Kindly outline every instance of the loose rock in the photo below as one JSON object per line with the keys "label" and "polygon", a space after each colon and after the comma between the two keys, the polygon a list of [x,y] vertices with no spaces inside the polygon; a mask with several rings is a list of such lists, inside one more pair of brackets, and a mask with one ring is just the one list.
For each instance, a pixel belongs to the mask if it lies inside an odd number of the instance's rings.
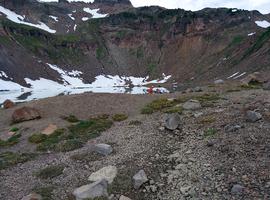
{"label": "loose rock", "polygon": [[113,151],[113,147],[112,149],[111,145],[105,144],[97,144],[96,146],[95,144],[94,151],[102,155],[106,156],[112,153]]}
{"label": "loose rock", "polygon": [[99,181],[104,179],[105,180],[110,184],[112,183],[117,174],[117,168],[114,166],[108,166],[106,167],[105,167],[101,169],[96,172],[92,173],[88,179],[90,181]]}
{"label": "loose rock", "polygon": [[195,100],[191,100],[187,101],[187,102],[183,104],[183,108],[186,110],[196,110],[201,108],[201,105],[199,101]]}
{"label": "loose rock", "polygon": [[139,189],[142,185],[148,181],[147,175],[146,174],[144,170],[140,170],[138,173],[133,176],[134,186],[135,189]]}
{"label": "loose rock", "polygon": [[49,135],[53,134],[57,129],[57,126],[53,124],[50,124],[48,127],[41,132],[42,134]]}
{"label": "loose rock", "polygon": [[181,118],[179,114],[176,113],[168,115],[167,119],[165,121],[165,128],[169,130],[175,130],[181,126]]}
{"label": "loose rock", "polygon": [[231,193],[234,194],[242,194],[244,189],[244,187],[238,184],[237,184],[233,185],[233,186],[231,190]]}
{"label": "loose rock", "polygon": [[41,116],[38,110],[34,108],[28,107],[22,107],[22,108],[15,110],[13,114],[12,115],[12,119],[13,123],[20,123],[20,122],[32,120],[41,118]]}
{"label": "loose rock", "polygon": [[3,103],[3,107],[4,109],[8,109],[14,107],[15,105],[15,103],[10,100],[5,100]]}
{"label": "loose rock", "polygon": [[78,188],[74,190],[73,194],[76,198],[76,200],[84,200],[88,198],[104,197],[108,197],[107,186],[108,188],[108,183],[104,178],[103,180],[97,181],[91,184],[85,185]]}
{"label": "loose rock", "polygon": [[131,200],[131,199],[123,195],[121,195],[119,199],[120,200]]}
{"label": "loose rock", "polygon": [[246,115],[248,123],[249,122],[255,122],[261,119],[262,119],[262,115],[260,113],[253,111],[247,111]]}
{"label": "loose rock", "polygon": [[270,81],[269,81],[263,85],[263,89],[266,90],[270,90]]}

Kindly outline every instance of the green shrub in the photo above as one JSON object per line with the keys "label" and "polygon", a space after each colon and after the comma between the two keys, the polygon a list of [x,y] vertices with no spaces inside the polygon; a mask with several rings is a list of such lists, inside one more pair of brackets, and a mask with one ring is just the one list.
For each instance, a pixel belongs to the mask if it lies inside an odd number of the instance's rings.
{"label": "green shrub", "polygon": [[77,149],[81,148],[83,146],[83,142],[78,139],[70,139],[62,141],[60,143],[56,145],[56,151],[65,152],[71,151]]}
{"label": "green shrub", "polygon": [[0,170],[3,169],[7,168],[11,166],[13,166],[19,163],[23,163],[28,161],[36,157],[36,154],[26,153],[18,154],[20,153],[8,152],[2,152],[4,153],[0,153]]}
{"label": "green shrub", "polygon": [[112,118],[113,120],[118,122],[126,120],[128,117],[126,114],[115,114]]}
{"label": "green shrub", "polygon": [[62,174],[65,167],[62,165],[56,165],[54,166],[49,166],[37,172],[36,175],[38,178],[45,179],[51,179],[58,176]]}
{"label": "green shrub", "polygon": [[46,139],[42,141],[42,142],[38,144],[37,149],[39,151],[41,151],[54,150],[56,146],[63,138],[64,132],[65,134],[65,129],[57,129],[54,133],[48,136],[46,136]]}
{"label": "green shrub", "polygon": [[79,120],[76,116],[72,115],[68,115],[70,116],[64,117],[65,120],[71,123],[75,123],[80,121]]}
{"label": "green shrub", "polygon": [[179,106],[175,107],[177,106],[173,107],[167,108],[162,111],[165,113],[177,113],[181,114],[183,112],[183,108]]}
{"label": "green shrub", "polygon": [[48,186],[46,187],[37,187],[33,189],[33,193],[34,192],[42,196],[42,200],[53,200],[52,196],[53,194],[53,190],[56,188],[53,186]]}
{"label": "green shrub", "polygon": [[39,133],[35,134],[34,134],[28,138],[28,141],[32,143],[38,144],[46,140],[47,139],[47,135]]}
{"label": "green shrub", "polygon": [[204,136],[205,137],[210,137],[214,136],[217,132],[218,131],[214,128],[210,128],[206,130],[205,129]]}
{"label": "green shrub", "polygon": [[20,128],[14,127],[9,130],[12,132],[17,132],[19,129]]}
{"label": "green shrub", "polygon": [[19,141],[20,136],[21,138],[21,134],[16,134],[14,135],[7,140],[6,141],[0,140],[0,147],[3,147],[12,146],[18,143]]}
{"label": "green shrub", "polygon": [[141,111],[142,114],[151,114],[158,111],[162,111],[163,109],[168,108],[175,106],[176,102],[175,101],[171,101],[167,99],[163,98],[162,99],[158,99],[153,101],[145,106]]}

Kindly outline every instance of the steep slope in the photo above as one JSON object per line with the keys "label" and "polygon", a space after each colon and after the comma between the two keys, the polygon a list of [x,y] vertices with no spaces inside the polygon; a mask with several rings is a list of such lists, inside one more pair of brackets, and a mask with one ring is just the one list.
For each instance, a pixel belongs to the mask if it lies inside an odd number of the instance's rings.
{"label": "steep slope", "polygon": [[[95,77],[101,74],[110,75],[133,76],[157,78],[163,73],[173,75],[172,79],[182,84],[195,84],[212,81],[216,78],[227,78],[233,74],[238,73],[234,78],[240,78],[249,73],[259,70],[267,70],[270,62],[269,45],[269,30],[259,26],[255,22],[268,20],[268,16],[263,15],[256,11],[249,11],[223,8],[217,9],[211,9],[207,8],[196,12],[187,11],[179,9],[175,10],[169,10],[157,7],[132,8],[129,1],[117,1],[112,6],[106,1],[97,1],[93,4],[59,2],[61,3],[39,3],[35,1],[27,0],[22,4],[6,1],[1,4],[15,10],[22,15],[27,12],[32,13],[29,8],[41,8],[33,11],[38,20],[47,17],[53,20],[50,16],[58,16],[61,26],[66,26],[65,22],[71,22],[72,26],[79,20],[75,31],[67,32],[61,27],[51,27],[57,29],[56,35],[32,27],[11,22],[2,15],[0,28],[1,40],[1,51],[0,70],[6,73],[11,80],[27,87],[25,77],[34,80],[42,78],[64,83],[58,70],[53,69],[45,63],[54,64],[68,72],[75,70],[81,71],[80,78],[87,83],[94,81]],[[110,16],[82,21],[81,10],[73,13],[75,20],[72,20],[68,14],[80,7],[84,12],[86,4],[90,9],[101,8],[103,14],[111,10]],[[49,12],[44,12],[45,6]]]}

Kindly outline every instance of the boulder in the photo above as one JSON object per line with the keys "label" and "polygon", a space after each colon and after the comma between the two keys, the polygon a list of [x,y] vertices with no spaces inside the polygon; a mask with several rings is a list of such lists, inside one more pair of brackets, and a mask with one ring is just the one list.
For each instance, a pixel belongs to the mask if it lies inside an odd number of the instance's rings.
{"label": "boulder", "polygon": [[53,124],[49,124],[51,125],[48,125],[48,127],[44,129],[41,133],[45,135],[50,135],[54,133],[57,129],[57,126]]}
{"label": "boulder", "polygon": [[112,183],[117,174],[117,168],[114,166],[109,166],[105,167],[99,170],[98,171],[91,174],[88,179],[90,181],[94,181],[92,182],[96,181],[105,180],[110,184]]}
{"label": "boulder", "polygon": [[203,91],[201,87],[195,87],[194,90],[194,92],[202,92]]}
{"label": "boulder", "polygon": [[38,194],[34,193],[32,193],[22,198],[21,200],[42,200],[42,196]]}
{"label": "boulder", "polygon": [[176,113],[172,114],[168,115],[168,116],[165,121],[165,128],[169,130],[175,130],[181,126],[181,118],[179,114]]}
{"label": "boulder", "polygon": [[220,79],[216,80],[215,79],[214,84],[224,84],[224,80]]}
{"label": "boulder", "polygon": [[262,119],[262,115],[260,113],[253,111],[247,111],[246,116],[248,122],[253,122],[253,123]]}
{"label": "boulder", "polygon": [[263,83],[265,80],[262,74],[258,72],[253,72],[255,73],[250,74],[243,79],[241,81],[241,85],[245,85],[247,86],[252,83]]}
{"label": "boulder", "polygon": [[12,117],[13,124],[14,123],[20,123],[20,122],[32,120],[41,118],[41,116],[38,110],[34,108],[28,107],[24,107],[17,109],[13,112]]}
{"label": "boulder", "polygon": [[120,200],[131,200],[131,199],[123,195],[121,195],[119,199]]}
{"label": "boulder", "polygon": [[105,144],[96,144],[94,147],[94,151],[104,156],[107,156],[113,152],[113,147],[112,149],[111,145]]}
{"label": "boulder", "polygon": [[85,185],[75,189],[73,193],[73,194],[76,198],[76,200],[82,200],[94,198],[101,197],[108,197],[108,193],[107,190],[108,186],[108,182],[107,181],[103,179],[95,182],[91,184]]}
{"label": "boulder", "polygon": [[263,89],[266,90],[270,90],[270,81],[266,82],[268,83],[263,84]]}
{"label": "boulder", "polygon": [[238,184],[237,184],[233,185],[233,186],[231,190],[231,193],[234,194],[242,194],[244,190],[244,187]]}
{"label": "boulder", "polygon": [[142,185],[148,181],[148,180],[147,176],[144,170],[140,170],[138,173],[133,176],[133,181],[134,187],[135,189],[139,189]]}
{"label": "boulder", "polygon": [[15,105],[15,103],[10,100],[5,100],[3,103],[3,107],[4,109],[8,109],[14,107]]}
{"label": "boulder", "polygon": [[183,108],[186,110],[197,110],[201,108],[202,107],[199,101],[195,100],[190,100],[188,101],[183,104]]}

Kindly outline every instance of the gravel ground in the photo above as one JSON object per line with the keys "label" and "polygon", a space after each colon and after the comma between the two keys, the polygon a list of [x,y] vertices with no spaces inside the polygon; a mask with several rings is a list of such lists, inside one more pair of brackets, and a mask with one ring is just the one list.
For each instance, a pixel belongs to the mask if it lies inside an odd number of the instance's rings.
{"label": "gravel ground", "polygon": [[[0,149],[3,152],[7,150],[25,152],[34,151],[36,146],[28,144],[27,139],[33,132],[41,130],[50,123],[55,123],[59,127],[64,127],[68,124],[59,117],[66,115],[73,114],[83,119],[100,114],[105,114],[125,113],[129,116],[128,120],[121,122],[115,122],[112,128],[102,133],[100,137],[89,141],[84,147],[67,153],[49,153],[43,154],[32,160],[0,171],[0,199],[7,200],[19,199],[28,194],[35,188],[53,186],[53,194],[51,199],[74,199],[71,194],[75,188],[88,183],[87,178],[94,172],[105,166],[114,165],[118,167],[118,176],[122,178],[112,189],[113,199],[118,199],[120,195],[125,195],[134,200],[148,200],[213,199],[270,199],[270,133],[270,122],[267,117],[270,110],[270,97],[269,92],[260,90],[244,90],[238,92],[222,93],[223,98],[214,104],[196,111],[186,111],[182,114],[183,130],[171,132],[163,129],[163,121],[167,114],[157,113],[150,115],[141,115],[140,110],[145,104],[160,96],[152,95],[85,94],[51,98],[27,103],[17,106],[30,105],[40,110],[43,118],[41,120],[26,122],[19,124],[23,135],[18,144],[7,149]],[[46,180],[40,179],[35,176],[35,172],[45,167],[59,164],[63,164],[65,168],[62,175]],[[140,169],[144,169],[150,181],[139,190],[133,190],[131,180],[132,176]],[[106,143],[112,145],[114,152],[106,157],[102,157],[92,152],[95,143]],[[255,123],[248,123],[245,118],[245,110],[255,109],[263,115],[263,119]],[[8,128],[10,115],[14,109],[0,111],[0,126],[3,131]],[[244,189],[236,194],[232,193],[231,188],[236,185],[240,185]],[[242,127],[234,131],[225,131],[228,126],[238,125]],[[139,125],[129,125],[130,121],[136,120],[143,123]],[[215,130],[214,134],[206,136],[205,131],[211,129]],[[172,97],[181,95],[177,93],[168,96]],[[74,156],[81,157],[74,161]]]}

